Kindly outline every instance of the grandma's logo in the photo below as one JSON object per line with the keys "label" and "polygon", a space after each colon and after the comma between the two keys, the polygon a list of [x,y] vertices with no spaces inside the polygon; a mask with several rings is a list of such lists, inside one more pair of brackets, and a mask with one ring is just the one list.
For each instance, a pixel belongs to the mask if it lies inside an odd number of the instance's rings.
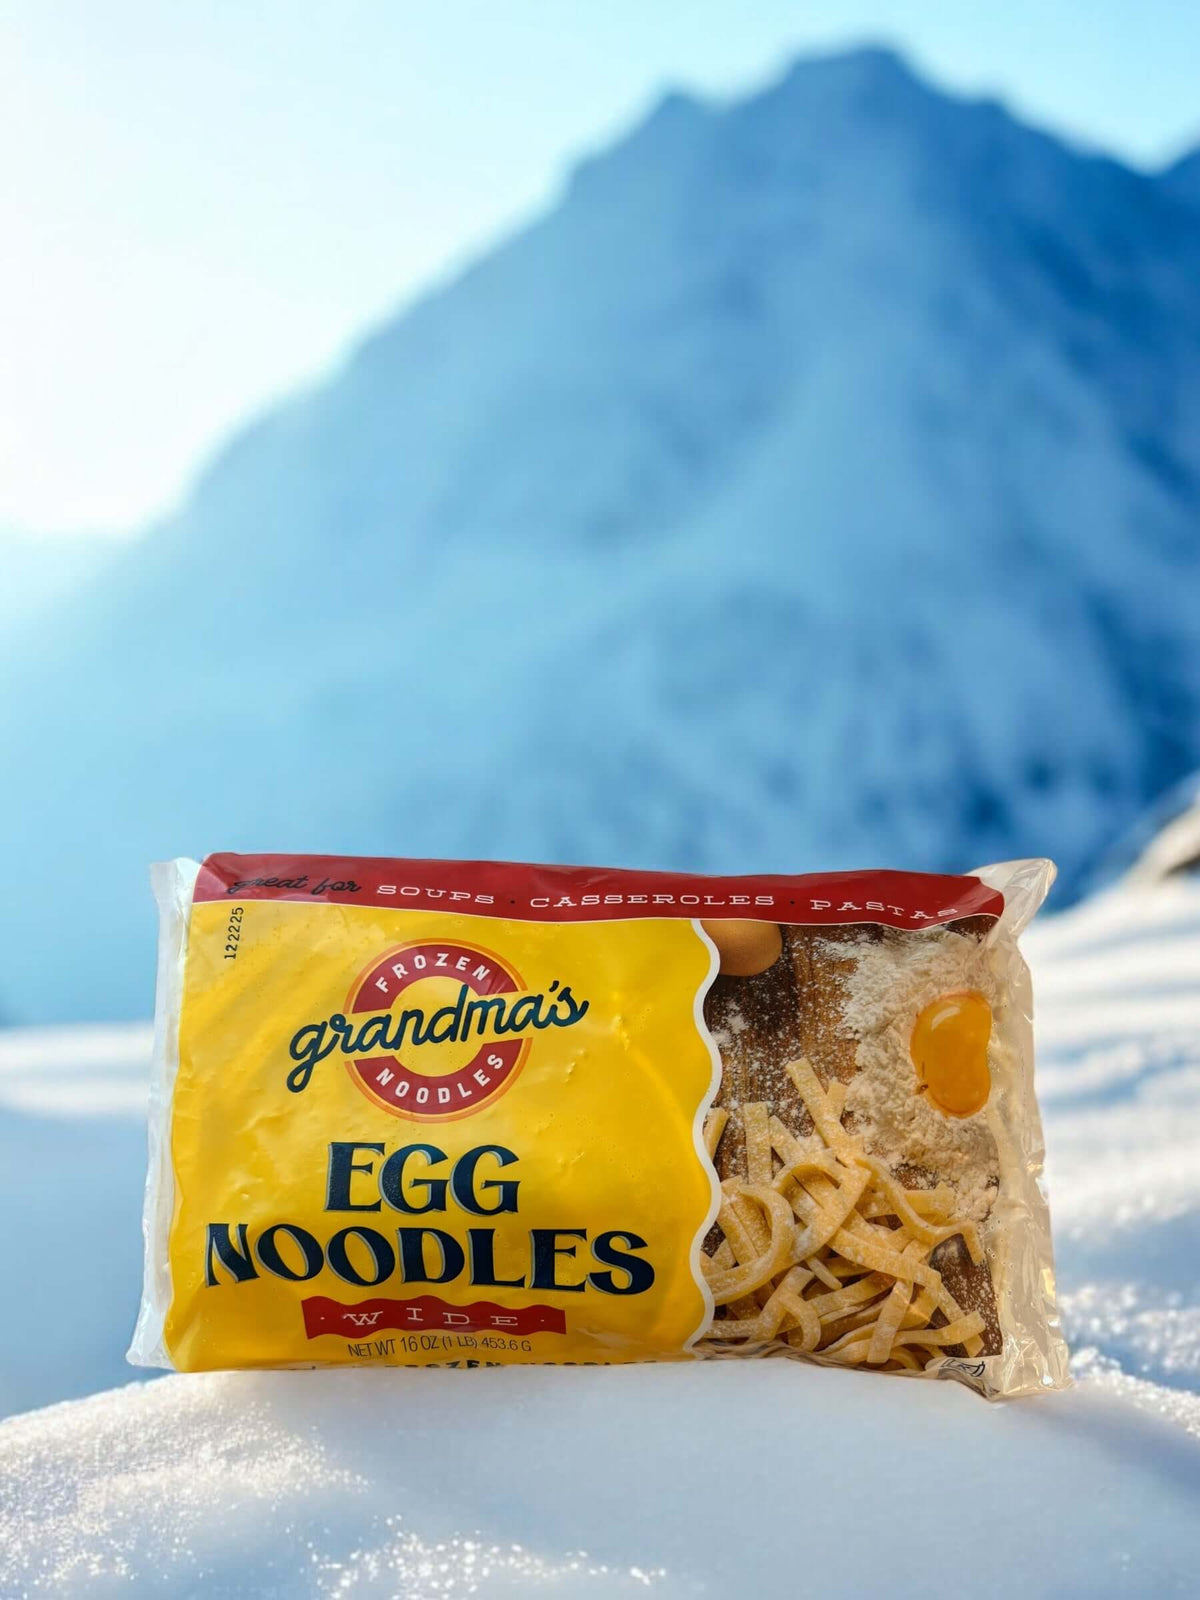
{"label": "grandma's logo", "polygon": [[472,945],[422,941],[392,948],[361,974],[352,987],[344,1011],[299,1027],[288,1044],[293,1066],[286,1079],[289,1090],[302,1093],[319,1063],[339,1051],[354,1083],[377,1105],[399,1117],[443,1119],[469,1114],[497,1097],[514,1079],[525,1061],[534,1032],[575,1025],[590,1008],[556,978],[542,991],[530,992],[517,971],[493,953]]}

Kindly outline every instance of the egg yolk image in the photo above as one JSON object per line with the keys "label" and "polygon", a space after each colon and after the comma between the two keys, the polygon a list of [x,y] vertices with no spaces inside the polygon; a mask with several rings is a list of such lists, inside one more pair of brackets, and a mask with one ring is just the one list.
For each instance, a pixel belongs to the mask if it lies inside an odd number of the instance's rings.
{"label": "egg yolk image", "polygon": [[992,1010],[983,996],[974,990],[940,996],[919,1013],[911,1035],[910,1052],[919,1079],[936,1108],[949,1116],[968,1117],[980,1111],[988,1100],[991,1084],[987,1053],[992,1027]]}

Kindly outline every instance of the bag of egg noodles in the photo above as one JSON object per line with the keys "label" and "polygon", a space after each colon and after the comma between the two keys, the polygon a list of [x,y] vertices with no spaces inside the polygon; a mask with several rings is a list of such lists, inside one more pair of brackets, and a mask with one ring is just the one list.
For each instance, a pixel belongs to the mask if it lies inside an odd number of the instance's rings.
{"label": "bag of egg noodles", "polygon": [[161,924],[144,1293],[130,1360],[178,1369],[371,1365],[458,1366],[783,1356],[910,1377],[953,1377],[994,1398],[1063,1385],[1067,1361],[1056,1318],[1048,1215],[1039,1184],[1043,1143],[1033,1091],[1030,983],[1015,941],[1053,878],[1047,861],[1010,862],[961,877],[878,871],[803,877],[719,877],[494,863],[221,855],[154,868]]}

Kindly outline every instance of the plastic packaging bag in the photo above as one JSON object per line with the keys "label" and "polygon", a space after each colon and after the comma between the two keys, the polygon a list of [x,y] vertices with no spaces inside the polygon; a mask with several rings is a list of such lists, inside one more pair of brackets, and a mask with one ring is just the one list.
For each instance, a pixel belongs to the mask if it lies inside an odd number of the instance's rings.
{"label": "plastic packaging bag", "polygon": [[1053,879],[1049,862],[1012,862],[958,878],[889,872],[731,879],[511,864],[218,855],[154,868],[161,927],[143,1302],[129,1359],[184,1370],[267,1366],[585,1363],[780,1355],[914,1376],[954,1376],[992,1398],[1063,1385],[1067,1356],[1058,1329],[1033,1072],[1030,979],[1015,942]]}

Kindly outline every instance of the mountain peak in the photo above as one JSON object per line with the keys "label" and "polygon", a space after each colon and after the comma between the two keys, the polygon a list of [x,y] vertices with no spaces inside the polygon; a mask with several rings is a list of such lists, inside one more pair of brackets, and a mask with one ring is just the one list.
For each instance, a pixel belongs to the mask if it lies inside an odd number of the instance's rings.
{"label": "mountain peak", "polygon": [[631,191],[666,201],[668,190],[677,189],[684,173],[703,188],[711,181],[713,150],[734,150],[770,171],[778,155],[801,146],[811,151],[861,134],[866,142],[885,129],[922,129],[952,106],[945,96],[923,83],[897,51],[880,44],[818,55],[804,55],[793,61],[773,82],[726,100],[706,99],[672,87],[617,144],[587,156],[573,167],[568,192],[608,196],[623,210]]}
{"label": "mountain peak", "polygon": [[[883,44],[870,44],[819,54],[805,53],[793,59],[774,80],[724,102],[726,109],[735,111],[764,102],[794,100],[815,95],[826,101],[843,97],[849,104],[861,103],[863,96],[893,95],[902,100],[915,93],[932,98],[937,92],[926,86],[899,51]],[[666,89],[652,111],[639,126],[639,131],[659,126],[697,125],[711,118],[719,103],[674,86]]]}
{"label": "mountain peak", "polygon": [[776,91],[806,90],[816,82],[851,92],[864,89],[926,90],[900,51],[881,43],[872,43],[822,54],[802,54],[786,69],[776,86]]}
{"label": "mountain peak", "polygon": [[881,115],[890,117],[912,115],[918,106],[947,105],[947,97],[926,83],[899,52],[884,45],[871,45],[819,55],[806,54],[795,59],[771,85],[734,103],[732,113],[764,113],[800,117],[810,124],[822,118],[833,124]]}

